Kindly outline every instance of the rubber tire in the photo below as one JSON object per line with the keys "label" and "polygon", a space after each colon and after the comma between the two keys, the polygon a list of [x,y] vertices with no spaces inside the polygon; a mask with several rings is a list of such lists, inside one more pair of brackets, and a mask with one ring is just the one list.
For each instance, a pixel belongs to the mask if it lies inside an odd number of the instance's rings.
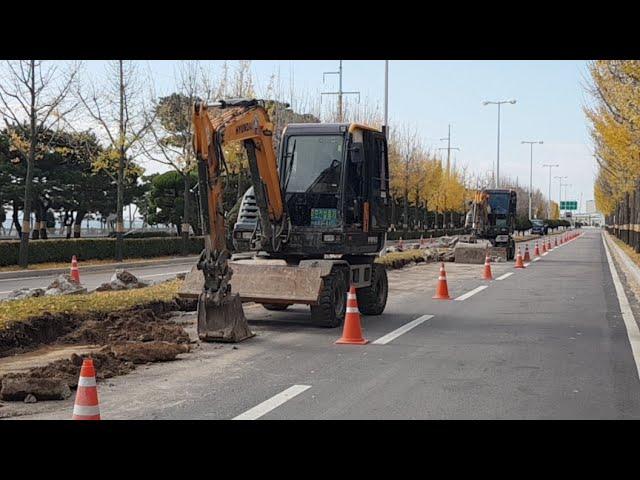
{"label": "rubber tire", "polygon": [[[329,328],[334,328],[339,327],[343,324],[346,312],[346,301],[347,291],[346,272],[344,268],[334,267],[329,275],[324,278],[319,297],[319,301],[317,305],[311,305],[311,319],[313,324]],[[337,299],[342,298],[340,312],[336,312]]]}
{"label": "rubber tire", "polygon": [[380,264],[374,263],[372,266],[371,286],[357,289],[357,297],[359,310],[362,315],[379,315],[383,313],[386,306],[388,295],[388,281],[386,268]]}
{"label": "rubber tire", "polygon": [[516,244],[514,240],[513,243],[509,243],[509,245],[507,249],[507,261],[510,261],[515,259],[516,253]]}
{"label": "rubber tire", "polygon": [[266,310],[273,311],[283,311],[287,309],[291,304],[262,304],[262,305]]}

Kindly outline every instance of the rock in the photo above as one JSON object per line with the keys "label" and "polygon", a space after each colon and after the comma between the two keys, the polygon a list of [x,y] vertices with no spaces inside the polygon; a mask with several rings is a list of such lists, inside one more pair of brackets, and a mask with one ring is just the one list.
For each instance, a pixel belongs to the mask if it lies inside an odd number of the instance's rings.
{"label": "rock", "polygon": [[157,341],[152,342],[138,343],[131,343],[127,342],[114,344],[110,346],[110,350],[116,358],[129,361],[135,364],[142,364],[151,362],[166,361],[174,360],[179,353],[187,353],[189,349],[188,345]]}
{"label": "rock", "polygon": [[126,290],[146,287],[149,286],[149,282],[140,281],[134,274],[122,269],[117,269],[110,279],[110,282],[104,283],[97,288],[96,291],[113,291]]}
{"label": "rock", "polygon": [[45,296],[65,295],[74,294],[80,294],[87,293],[87,289],[74,282],[69,274],[61,274],[49,285],[44,293]]}
{"label": "rock", "polygon": [[179,273],[176,275],[176,279],[180,280],[184,280],[186,277],[186,273]]}
{"label": "rock", "polygon": [[36,297],[40,297],[45,295],[45,290],[41,288],[23,288],[12,291],[7,297],[8,300],[16,300],[20,299]]}
{"label": "rock", "polygon": [[24,401],[30,395],[35,396],[37,400],[63,400],[71,396],[71,391],[67,383],[58,378],[49,378],[27,377],[16,378],[4,377],[2,381],[2,387],[0,391],[0,399],[11,401]]}
{"label": "rock", "polygon": [[38,400],[37,399],[33,394],[29,394],[25,397],[24,402],[25,403],[37,403]]}

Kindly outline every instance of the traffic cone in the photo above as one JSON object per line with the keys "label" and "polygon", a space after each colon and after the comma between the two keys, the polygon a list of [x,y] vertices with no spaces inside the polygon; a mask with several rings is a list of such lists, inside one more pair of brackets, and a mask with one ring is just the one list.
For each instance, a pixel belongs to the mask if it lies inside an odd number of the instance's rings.
{"label": "traffic cone", "polygon": [[80,284],[80,278],[78,266],[77,259],[75,255],[73,255],[72,258],[70,274],[71,278],[75,283]]}
{"label": "traffic cone", "polygon": [[524,262],[529,262],[531,261],[530,254],[528,247],[528,243],[525,247]]}
{"label": "traffic cone", "polygon": [[558,240],[556,236],[555,239],[555,243],[554,248],[557,248],[558,246]]}
{"label": "traffic cone", "polygon": [[341,338],[334,343],[339,344],[354,344],[363,345],[368,343],[368,340],[365,340],[362,335],[360,315],[357,303],[356,291],[354,286],[351,286],[347,296],[346,316],[345,319],[343,333]]}
{"label": "traffic cone", "polygon": [[540,256],[540,252],[537,240],[535,243],[534,255],[535,257],[539,257]]}
{"label": "traffic cone", "polygon": [[550,239],[551,238],[547,239],[547,251],[551,251],[552,249],[552,247]]}
{"label": "traffic cone", "polygon": [[547,252],[546,248],[546,244],[544,240],[542,242],[542,253],[546,253]]}
{"label": "traffic cone", "polygon": [[440,268],[438,281],[435,295],[432,299],[451,300],[448,292],[448,287],[446,277],[446,273],[443,261]]}
{"label": "traffic cone", "polygon": [[518,251],[516,259],[515,268],[525,269],[523,268],[525,268],[522,257],[520,248],[518,248]]}
{"label": "traffic cone", "polygon": [[76,397],[73,412],[72,420],[100,420],[99,402],[93,360],[90,358],[85,358],[82,365],[78,384]]}
{"label": "traffic cone", "polygon": [[483,278],[485,280],[493,280],[493,278],[490,263],[490,257],[488,253],[487,254],[485,260]]}

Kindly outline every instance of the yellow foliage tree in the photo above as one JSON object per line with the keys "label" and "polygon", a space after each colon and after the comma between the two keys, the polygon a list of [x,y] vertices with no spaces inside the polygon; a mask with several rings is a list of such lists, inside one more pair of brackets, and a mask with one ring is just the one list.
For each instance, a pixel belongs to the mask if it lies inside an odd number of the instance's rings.
{"label": "yellow foliage tree", "polygon": [[557,202],[551,201],[551,219],[556,220],[560,219],[560,213],[559,206]]}

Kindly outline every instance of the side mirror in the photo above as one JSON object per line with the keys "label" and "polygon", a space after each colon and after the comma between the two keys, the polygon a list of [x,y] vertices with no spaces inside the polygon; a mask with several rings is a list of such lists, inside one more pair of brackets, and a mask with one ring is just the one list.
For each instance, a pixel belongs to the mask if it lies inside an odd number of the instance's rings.
{"label": "side mirror", "polygon": [[349,149],[350,157],[350,162],[356,164],[364,162],[363,145],[362,143],[353,143]]}

